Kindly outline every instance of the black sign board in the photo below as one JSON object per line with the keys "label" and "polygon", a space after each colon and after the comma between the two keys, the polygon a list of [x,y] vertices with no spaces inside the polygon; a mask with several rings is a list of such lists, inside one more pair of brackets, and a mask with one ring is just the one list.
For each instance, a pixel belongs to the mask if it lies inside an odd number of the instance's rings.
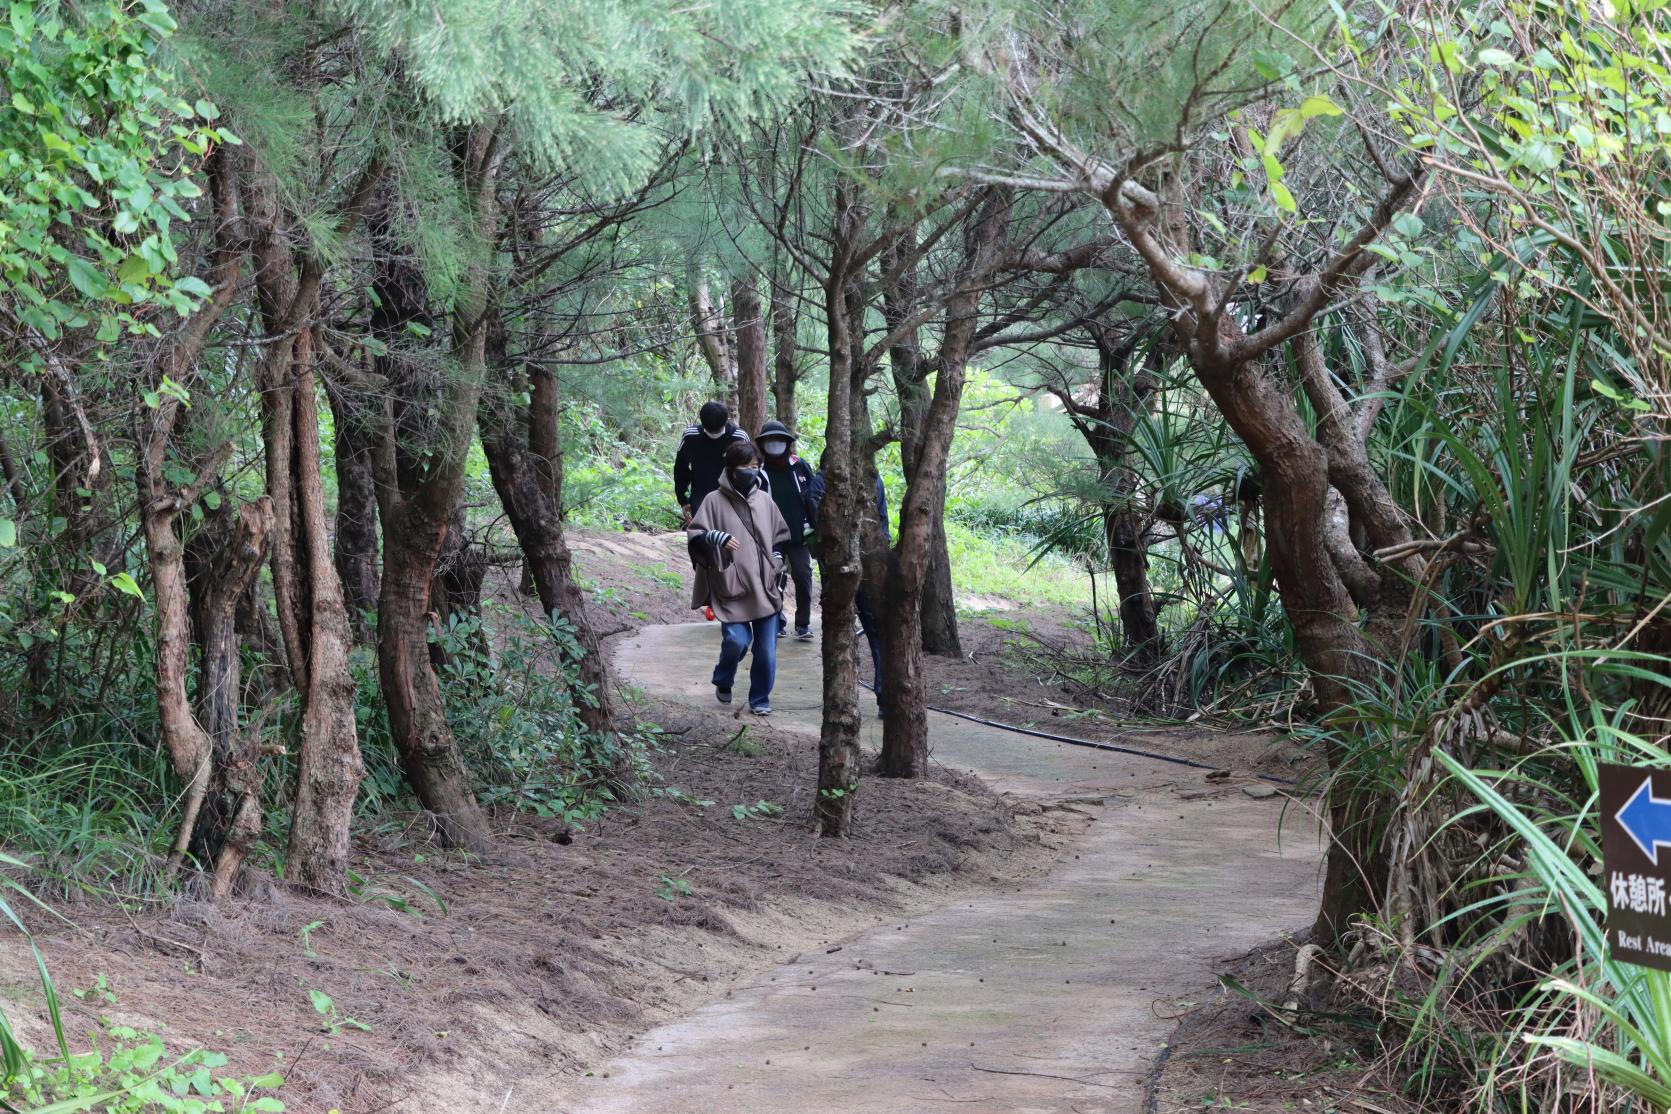
{"label": "black sign board", "polygon": [[1598,769],[1604,860],[1603,886],[1608,896],[1607,936],[1610,952],[1614,959],[1671,971],[1671,835],[1671,771],[1603,764]]}

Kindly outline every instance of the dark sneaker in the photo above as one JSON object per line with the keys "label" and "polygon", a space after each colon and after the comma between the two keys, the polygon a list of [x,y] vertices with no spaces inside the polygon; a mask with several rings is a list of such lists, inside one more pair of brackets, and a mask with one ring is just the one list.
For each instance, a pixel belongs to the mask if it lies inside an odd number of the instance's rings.
{"label": "dark sneaker", "polygon": [[730,704],[732,699],[732,690],[729,688],[724,688],[716,686],[715,691],[716,697],[719,703],[724,704]]}
{"label": "dark sneaker", "polygon": [[764,717],[772,715],[772,710],[769,704],[750,705],[750,712],[755,715]]}
{"label": "dark sneaker", "polygon": [[809,628],[798,628],[795,633],[796,641],[807,642],[812,640],[812,634]]}

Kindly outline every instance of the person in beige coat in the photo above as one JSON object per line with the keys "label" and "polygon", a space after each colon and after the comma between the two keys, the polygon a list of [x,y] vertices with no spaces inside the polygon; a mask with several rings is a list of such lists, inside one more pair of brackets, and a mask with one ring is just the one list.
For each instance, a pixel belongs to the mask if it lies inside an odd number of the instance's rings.
{"label": "person in beige coat", "polygon": [[751,441],[736,441],[727,447],[717,490],[701,502],[687,528],[688,547],[696,574],[691,607],[710,607],[721,624],[722,647],[712,678],[718,702],[729,705],[736,673],[744,654],[753,649],[748,700],[751,713],[763,716],[771,714],[770,695],[774,683],[778,624],[787,576],[781,548],[789,537],[789,529],[761,475],[758,452]]}

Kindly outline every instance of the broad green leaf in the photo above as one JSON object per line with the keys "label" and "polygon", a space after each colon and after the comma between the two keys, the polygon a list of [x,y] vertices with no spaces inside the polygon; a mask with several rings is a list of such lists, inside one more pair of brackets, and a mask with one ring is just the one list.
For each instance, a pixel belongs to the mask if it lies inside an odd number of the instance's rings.
{"label": "broad green leaf", "polygon": [[129,573],[124,571],[113,574],[109,579],[111,586],[124,593],[143,601],[145,597],[137,583]]}
{"label": "broad green leaf", "polygon": [[1320,116],[1339,116],[1344,114],[1344,110],[1328,96],[1320,94],[1314,94],[1303,101],[1300,107],[1302,117],[1309,119]]}
{"label": "broad green leaf", "polygon": [[1272,197],[1278,207],[1289,213],[1297,213],[1297,204],[1289,188],[1280,182],[1274,182],[1271,186]]}
{"label": "broad green leaf", "polygon": [[103,294],[108,284],[103,274],[91,264],[78,257],[72,257],[67,266],[68,279],[78,292],[91,299],[97,299]]}
{"label": "broad green leaf", "polygon": [[35,17],[32,5],[24,3],[13,3],[10,7],[10,24],[20,40],[28,40],[32,38],[35,27]]}
{"label": "broad green leaf", "polygon": [[15,519],[0,517],[0,548],[10,548],[15,546],[17,542],[17,527]]}

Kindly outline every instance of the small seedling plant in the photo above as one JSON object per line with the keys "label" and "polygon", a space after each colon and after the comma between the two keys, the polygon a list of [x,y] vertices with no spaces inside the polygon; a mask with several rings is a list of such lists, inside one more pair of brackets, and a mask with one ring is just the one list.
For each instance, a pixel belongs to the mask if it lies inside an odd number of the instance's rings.
{"label": "small seedling plant", "polygon": [[323,1020],[322,1028],[329,1036],[338,1037],[345,1028],[365,1032],[371,1032],[371,1027],[339,1011],[330,995],[318,989],[309,989],[308,993],[313,1007]]}
{"label": "small seedling plant", "polygon": [[784,811],[783,806],[764,800],[758,800],[752,804],[739,803],[732,806],[732,815],[734,819],[739,820],[772,818],[781,815]]}
{"label": "small seedling plant", "polygon": [[673,902],[682,897],[688,897],[693,895],[693,888],[687,880],[663,874],[658,879],[658,884],[655,892],[657,897],[665,901]]}

